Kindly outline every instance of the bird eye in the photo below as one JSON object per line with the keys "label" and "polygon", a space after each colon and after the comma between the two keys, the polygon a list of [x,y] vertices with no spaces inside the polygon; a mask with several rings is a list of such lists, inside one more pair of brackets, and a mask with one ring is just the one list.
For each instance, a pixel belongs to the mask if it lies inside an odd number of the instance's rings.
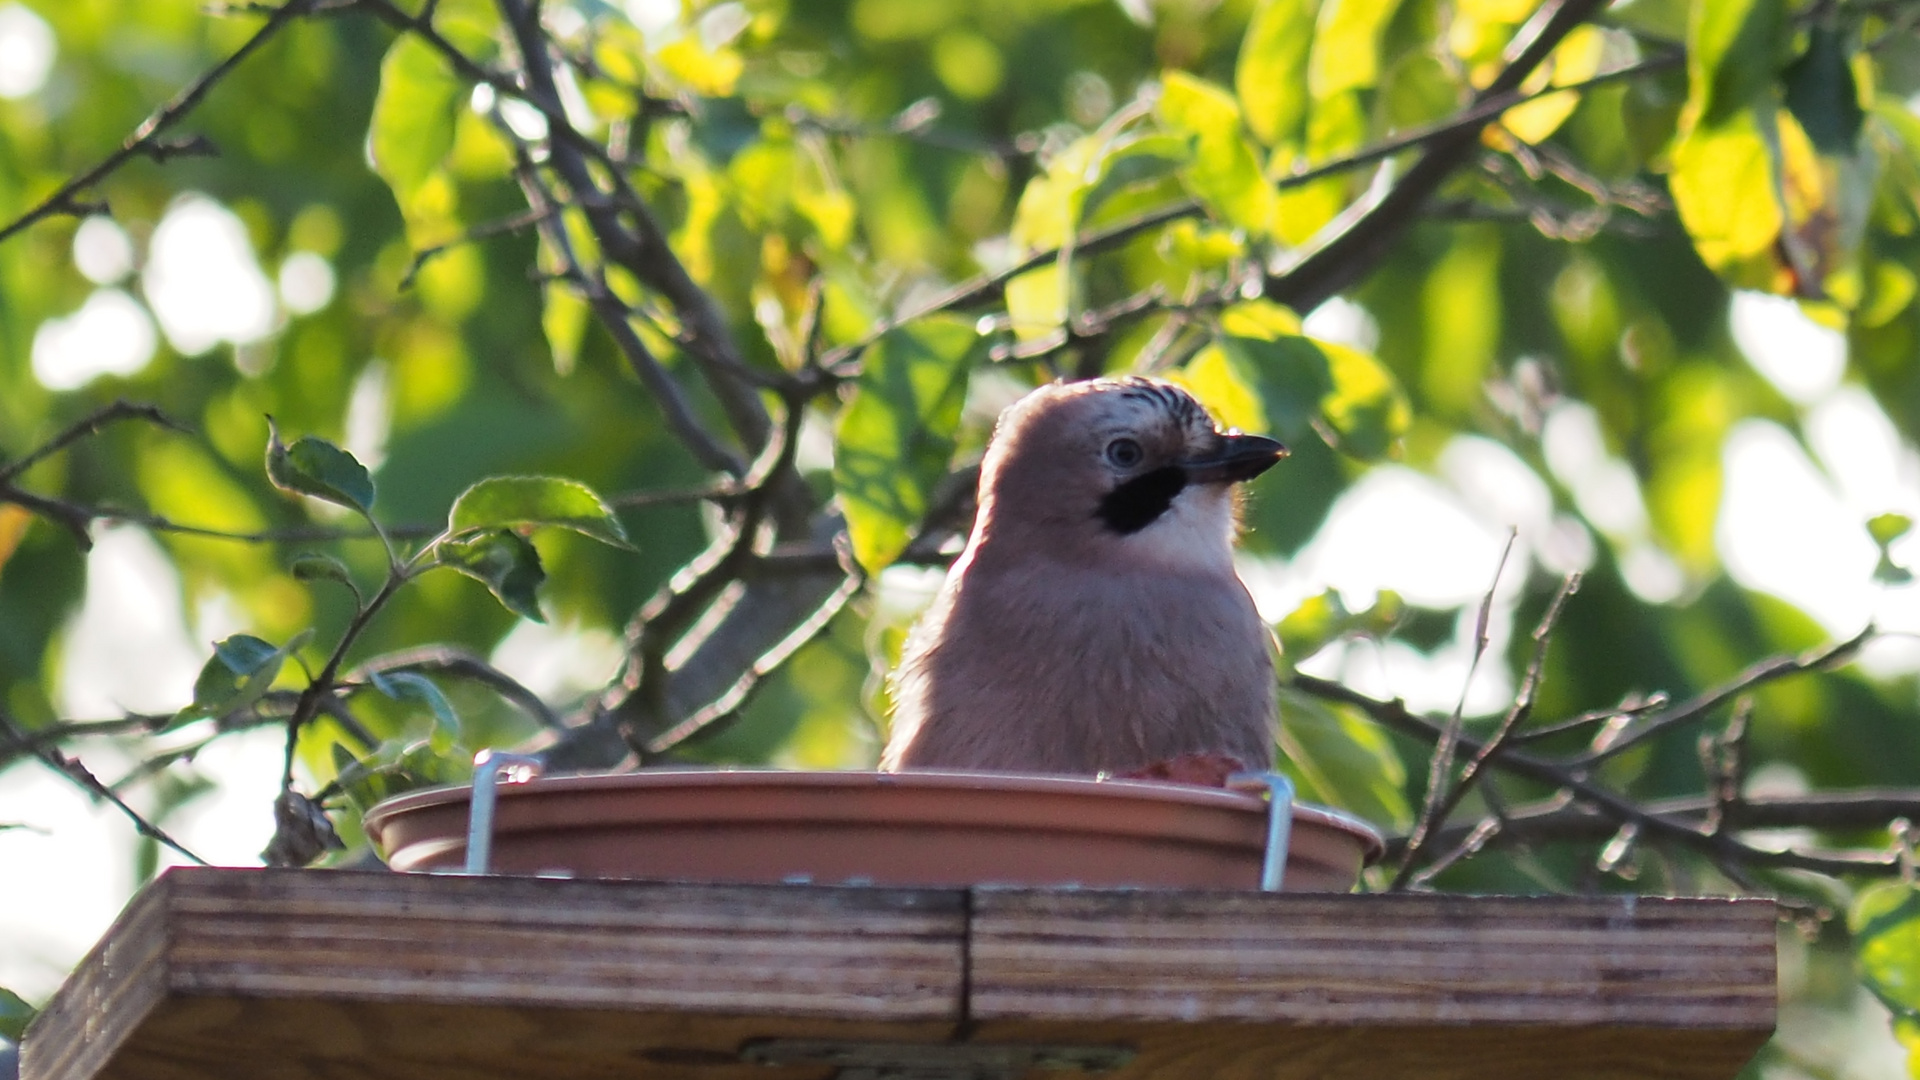
{"label": "bird eye", "polygon": [[1138,465],[1144,456],[1140,443],[1130,438],[1123,437],[1114,440],[1107,445],[1105,455],[1110,464],[1123,469],[1129,469]]}

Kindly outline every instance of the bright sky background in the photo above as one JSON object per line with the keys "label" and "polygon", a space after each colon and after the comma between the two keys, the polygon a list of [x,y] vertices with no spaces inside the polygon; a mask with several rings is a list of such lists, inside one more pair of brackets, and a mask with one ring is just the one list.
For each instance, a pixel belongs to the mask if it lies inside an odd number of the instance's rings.
{"label": "bright sky background", "polygon": [[[1606,450],[1592,409],[1572,402],[1552,410],[1543,437],[1546,461],[1600,536],[1570,514],[1556,514],[1546,482],[1503,445],[1466,436],[1447,446],[1433,475],[1392,464],[1375,469],[1339,500],[1319,534],[1291,561],[1243,558],[1241,572],[1270,620],[1331,586],[1356,610],[1387,588],[1424,607],[1472,606],[1491,586],[1509,528],[1519,534],[1490,622],[1496,655],[1510,638],[1523,569],[1532,563],[1555,575],[1588,566],[1603,543],[1619,554],[1631,588],[1650,601],[1673,600],[1686,587],[1680,569],[1653,541],[1635,474]],[[1920,517],[1920,460],[1865,391],[1843,384],[1845,342],[1779,298],[1741,293],[1732,305],[1732,332],[1749,361],[1800,409],[1814,457],[1778,424],[1749,419],[1726,439],[1718,550],[1737,582],[1796,603],[1836,638],[1853,634],[1868,622],[1920,634],[1920,585],[1888,590],[1870,580],[1877,556],[1862,523],[1887,509]],[[85,221],[75,235],[74,264],[98,288],[75,312],[47,322],[33,338],[32,371],[49,390],[74,390],[105,374],[133,374],[150,362],[160,335],[200,363],[233,363],[231,346],[256,342],[333,298],[333,267],[315,252],[294,253],[269,278],[236,215],[213,199],[188,192],[167,208],[141,260],[126,232],[105,217]],[[0,984],[42,1001],[104,930],[131,893],[134,833],[124,820],[41,768],[26,764],[0,774],[0,822],[25,826],[0,831],[0,865],[14,886],[0,889]],[[171,710],[185,703],[211,641],[239,629],[218,596],[184,607],[178,578],[153,539],[135,528],[99,532],[84,605],[67,628],[57,696],[71,719],[109,718],[127,709]],[[255,865],[270,832],[282,737],[270,729],[221,740],[199,758],[196,768],[219,785],[167,822],[181,841],[221,865]],[[1468,667],[1473,612],[1465,612],[1453,640],[1428,655],[1400,643],[1336,645],[1303,665],[1378,695],[1401,695],[1417,710],[1452,710]],[[493,659],[539,692],[560,697],[602,684],[619,659],[619,643],[608,633],[522,624],[501,644]],[[37,92],[52,66],[54,40],[42,20],[16,3],[0,3],[0,98]],[[375,361],[355,389],[345,424],[351,449],[375,464],[382,457],[388,422],[385,366]],[[1336,298],[1308,318],[1309,333],[1371,349],[1378,334],[1365,310]],[[1465,701],[1471,715],[1500,710],[1513,692],[1512,675],[1499,664],[1483,665]],[[1920,670],[1920,644],[1899,638],[1876,647],[1863,661],[1882,673]],[[111,779],[133,763],[105,742],[84,748],[90,768]],[[908,593],[925,593],[937,577],[893,575]],[[1895,547],[1910,566],[1920,561],[1920,536]]]}

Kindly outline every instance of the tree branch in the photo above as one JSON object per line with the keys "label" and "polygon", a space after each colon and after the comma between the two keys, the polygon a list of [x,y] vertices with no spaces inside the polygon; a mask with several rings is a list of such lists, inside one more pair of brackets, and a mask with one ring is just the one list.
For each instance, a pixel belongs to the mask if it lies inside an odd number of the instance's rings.
{"label": "tree branch", "polygon": [[1400,878],[1404,878],[1435,824],[1445,822],[1481,777],[1489,761],[1505,749],[1517,730],[1530,718],[1536,695],[1543,678],[1545,662],[1553,631],[1570,596],[1577,591],[1582,575],[1575,571],[1566,576],[1534,631],[1535,648],[1514,702],[1493,736],[1472,758],[1435,813],[1426,822],[1426,830],[1414,834],[1406,848]]}
{"label": "tree branch", "polygon": [[1708,690],[1669,710],[1663,711],[1631,729],[1622,728],[1610,737],[1604,734],[1590,751],[1571,760],[1570,764],[1582,767],[1594,765],[1676,727],[1699,719],[1721,705],[1745,693],[1779,679],[1839,664],[1851,659],[1876,633],[1876,629],[1870,625],[1852,638],[1793,657],[1777,656],[1757,663],[1726,683]]}
{"label": "tree branch", "polygon": [[[1384,196],[1283,272],[1266,276],[1265,296],[1300,311],[1308,311],[1369,273],[1385,256],[1390,247],[1418,217],[1422,206],[1474,151],[1480,129],[1494,118],[1490,115],[1432,138],[1424,154]],[[1509,97],[1569,32],[1588,20],[1605,5],[1605,0],[1547,0],[1516,36],[1506,67],[1476,98],[1476,107],[1502,113],[1511,101],[1494,110],[1491,103]]]}
{"label": "tree branch", "polygon": [[162,164],[173,156],[207,153],[212,145],[199,136],[183,140],[164,140],[160,136],[200,104],[210,89],[287,25],[313,9],[315,0],[289,0],[272,10],[266,22],[250,38],[224,60],[201,75],[137,127],[114,153],[92,168],[68,181],[44,200],[0,230],[0,243],[47,217],[66,214],[79,215],[105,208],[80,204],[79,196],[136,157],[145,155]]}
{"label": "tree branch", "polygon": [[[1671,841],[1711,859],[1730,859],[1744,866],[1807,870],[1827,874],[1885,872],[1895,865],[1888,857],[1764,851],[1722,834],[1705,833],[1693,823],[1656,813],[1621,795],[1596,785],[1562,765],[1508,748],[1491,758],[1494,767],[1566,792],[1618,827],[1631,824],[1650,838]],[[1409,712],[1402,701],[1380,701],[1335,682],[1297,673],[1292,677],[1295,688],[1325,699],[1357,707],[1385,727],[1436,745],[1444,734],[1444,726]],[[1477,753],[1485,744],[1461,734],[1456,745],[1466,752]]]}
{"label": "tree branch", "polygon": [[24,730],[4,710],[0,710],[0,736],[11,746],[30,754],[49,768],[85,791],[97,801],[104,801],[114,806],[132,823],[139,834],[152,839],[198,865],[205,866],[209,863],[169,835],[166,831],[143,816],[96,776],[78,759],[65,754],[56,748],[33,744]]}
{"label": "tree branch", "polygon": [[403,671],[431,671],[469,680],[486,686],[515,705],[545,728],[559,729],[564,726],[559,717],[531,690],[469,651],[453,646],[424,646],[382,656],[354,668],[340,679],[342,687],[368,684],[372,675]]}

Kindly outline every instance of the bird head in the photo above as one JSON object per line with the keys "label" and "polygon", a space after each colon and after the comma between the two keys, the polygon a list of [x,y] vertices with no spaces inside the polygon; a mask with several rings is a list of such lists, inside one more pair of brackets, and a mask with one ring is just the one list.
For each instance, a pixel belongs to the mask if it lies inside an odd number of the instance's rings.
{"label": "bird head", "polygon": [[1030,393],[1002,414],[981,470],[982,528],[1031,536],[1062,555],[1089,546],[1151,551],[1199,546],[1225,552],[1233,529],[1232,485],[1261,474],[1288,452],[1277,440],[1222,429],[1196,399],[1173,384],[1141,377],[1052,384]]}

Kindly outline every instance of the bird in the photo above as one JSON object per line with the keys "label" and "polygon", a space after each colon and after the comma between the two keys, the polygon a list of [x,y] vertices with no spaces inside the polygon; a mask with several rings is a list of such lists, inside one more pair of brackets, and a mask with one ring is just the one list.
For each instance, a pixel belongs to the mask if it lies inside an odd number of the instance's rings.
{"label": "bird", "polygon": [[1272,635],[1233,566],[1238,484],[1261,474],[1288,453],[1278,440],[1221,428],[1195,397],[1175,384],[1137,376],[1053,383],[1030,392],[1001,413],[981,464],[975,525],[932,603],[910,631],[890,683],[893,710],[882,770],[939,769],[1082,775],[1166,775],[1169,762],[1226,760],[1242,769],[1272,769],[1278,730]]}

